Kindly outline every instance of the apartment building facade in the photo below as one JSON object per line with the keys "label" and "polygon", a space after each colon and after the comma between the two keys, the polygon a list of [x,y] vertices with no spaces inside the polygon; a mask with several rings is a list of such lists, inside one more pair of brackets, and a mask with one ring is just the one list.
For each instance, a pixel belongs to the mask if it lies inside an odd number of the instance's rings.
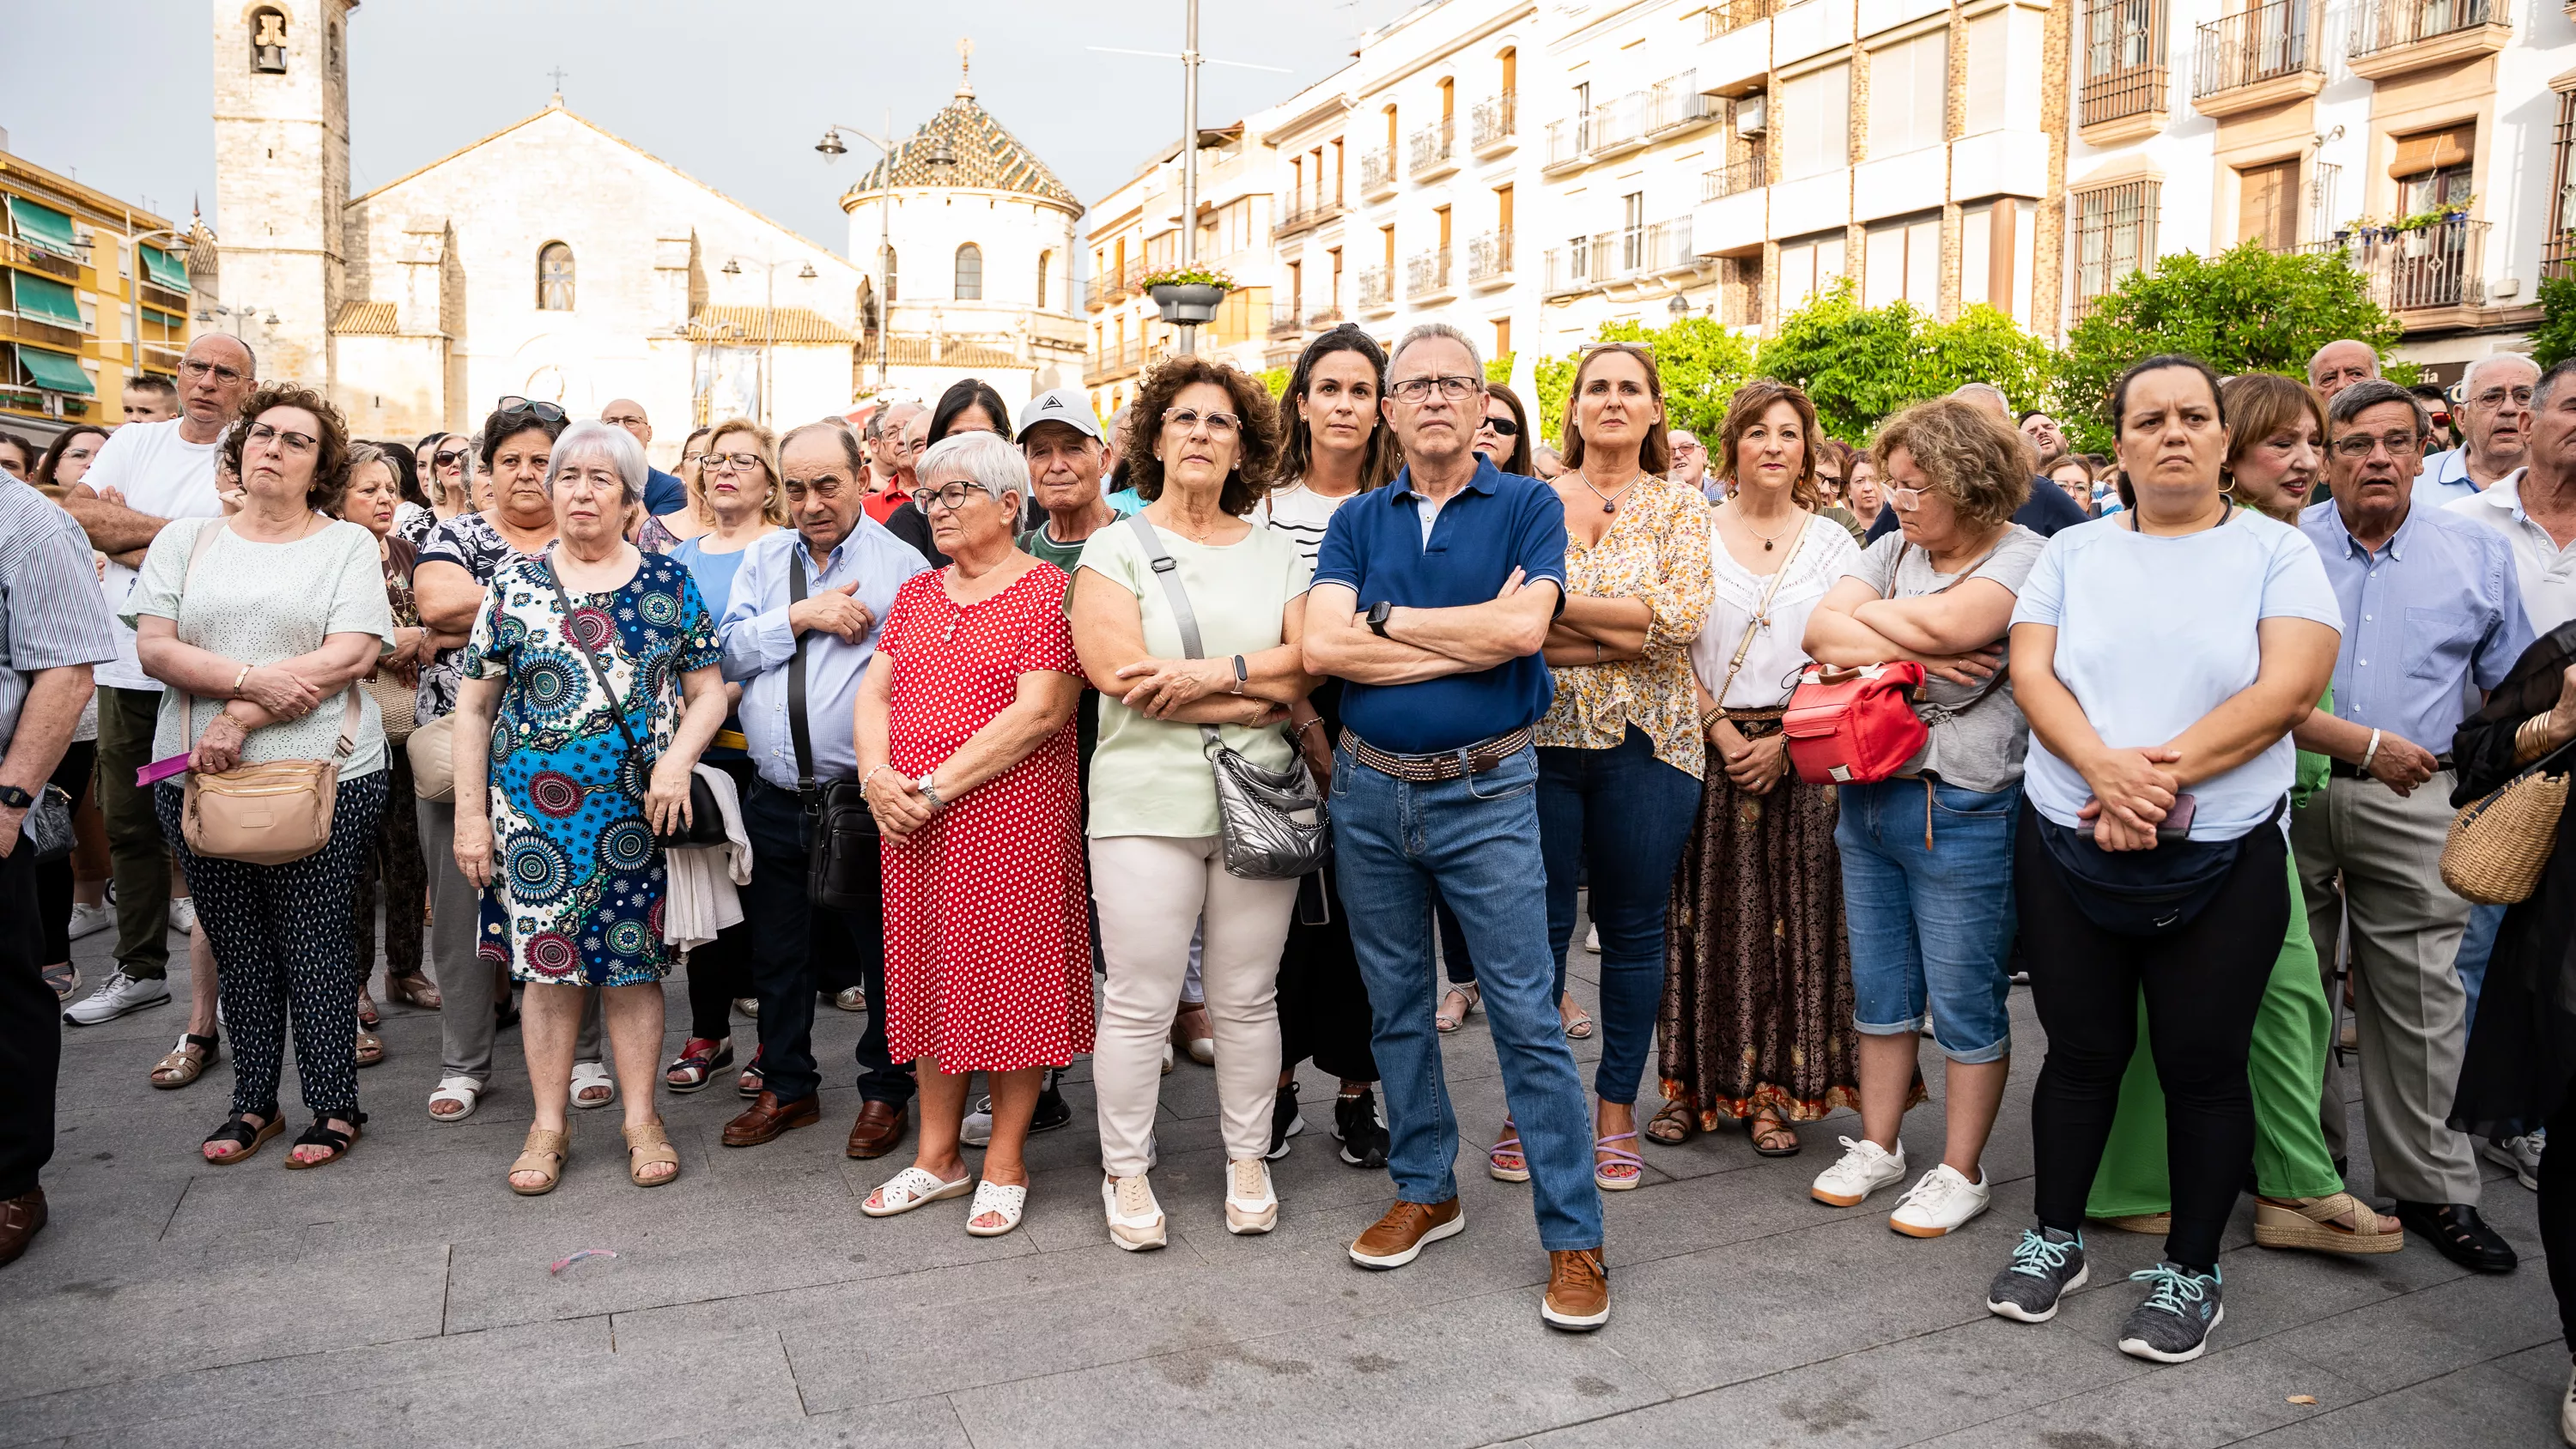
{"label": "apartment building facade", "polygon": [[[5,208],[5,234],[0,234],[0,426],[44,442],[73,422],[121,423],[123,382],[145,372],[173,378],[192,333],[191,307],[211,306],[191,279],[192,233],[86,185],[10,154],[0,132],[0,208]],[[211,234],[195,233],[203,240],[211,257]]]}
{"label": "apartment building facade", "polygon": [[2576,261],[2571,141],[2576,109],[2576,5],[2540,0],[2078,0],[2069,196],[2068,319],[2159,254],[2220,251],[2242,243],[2343,255],[2405,329],[2397,351],[2448,383],[2477,355],[2523,348],[2538,317],[2537,282]]}
{"label": "apartment building facade", "polygon": [[[1089,204],[1085,240],[1091,266],[1082,301],[1090,345],[1084,379],[1096,412],[1106,420],[1132,396],[1143,371],[1173,352],[1178,330],[1165,324],[1143,286],[1145,276],[1180,262],[1182,183],[1180,149],[1175,143],[1112,193]],[[1246,120],[1227,127],[1203,128],[1198,139],[1196,262],[1225,272],[1238,284],[1196,340],[1198,350],[1253,372],[1262,369],[1278,269],[1271,238],[1278,195],[1276,152]]]}

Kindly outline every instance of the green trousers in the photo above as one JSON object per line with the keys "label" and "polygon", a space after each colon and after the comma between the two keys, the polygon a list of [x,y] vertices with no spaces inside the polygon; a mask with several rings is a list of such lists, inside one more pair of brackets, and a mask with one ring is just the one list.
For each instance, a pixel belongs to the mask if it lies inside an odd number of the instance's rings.
{"label": "green trousers", "polygon": [[[2301,899],[2296,860],[2288,868],[2292,903],[2288,928],[2254,1024],[2247,1068],[2256,1122],[2254,1166],[2258,1190],[2267,1197],[2318,1198],[2345,1190],[2323,1139],[2318,1110],[2333,1021]],[[2117,1116],[2086,1206],[2088,1217],[2105,1218],[2164,1213],[2171,1210],[2164,1100],[2150,1049],[2142,1000],[2137,1047],[2122,1083]]]}

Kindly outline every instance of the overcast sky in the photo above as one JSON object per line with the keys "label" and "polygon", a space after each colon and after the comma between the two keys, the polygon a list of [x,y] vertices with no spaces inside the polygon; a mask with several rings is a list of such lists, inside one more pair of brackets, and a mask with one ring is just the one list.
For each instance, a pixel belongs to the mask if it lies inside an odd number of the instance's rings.
{"label": "overcast sky", "polygon": [[[1088,202],[1119,184],[1181,129],[1181,65],[1176,61],[1096,53],[1088,45],[1176,53],[1181,47],[1183,0],[1043,4],[982,0],[972,5],[798,0],[367,0],[351,19],[352,193],[363,193],[543,107],[559,65],[570,107],[684,171],[835,250],[846,251],[846,226],[835,200],[874,160],[864,143],[830,166],[811,148],[828,122],[879,130],[891,105],[898,134],[909,134],[955,90],[958,37],[972,35],[977,98]],[[183,221],[195,196],[218,228],[211,121],[212,6],[204,0],[119,0],[114,6],[13,4],[0,57],[0,121],[12,153]],[[1202,0],[1202,55],[1286,68],[1288,75],[1214,65],[1202,67],[1201,123],[1214,126],[1265,106],[1346,63],[1359,32],[1411,9],[1416,0]]]}

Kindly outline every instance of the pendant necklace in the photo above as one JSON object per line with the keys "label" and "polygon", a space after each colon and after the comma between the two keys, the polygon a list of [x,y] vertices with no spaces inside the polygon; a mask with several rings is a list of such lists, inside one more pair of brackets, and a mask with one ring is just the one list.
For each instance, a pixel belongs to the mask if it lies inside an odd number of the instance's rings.
{"label": "pendant necklace", "polygon": [[1620,489],[1616,496],[1606,494],[1590,480],[1586,472],[1577,469],[1576,477],[1585,488],[1601,501],[1603,513],[1615,514],[1618,502],[1645,476],[1643,472],[1633,475]]}
{"label": "pendant necklace", "polygon": [[1746,531],[1762,541],[1764,551],[1774,551],[1776,539],[1783,537],[1803,523],[1804,519],[1793,514],[1791,524],[1777,534],[1765,535],[1753,528],[1749,521],[1743,521]]}

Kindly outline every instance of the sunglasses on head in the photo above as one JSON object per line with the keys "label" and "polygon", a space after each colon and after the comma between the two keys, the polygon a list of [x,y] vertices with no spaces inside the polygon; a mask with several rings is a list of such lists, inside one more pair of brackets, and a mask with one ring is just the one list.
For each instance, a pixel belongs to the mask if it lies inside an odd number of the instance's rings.
{"label": "sunglasses on head", "polygon": [[564,421],[567,415],[561,407],[552,403],[533,400],[518,396],[505,396],[498,400],[496,411],[502,415],[531,414],[543,422],[556,423]]}

